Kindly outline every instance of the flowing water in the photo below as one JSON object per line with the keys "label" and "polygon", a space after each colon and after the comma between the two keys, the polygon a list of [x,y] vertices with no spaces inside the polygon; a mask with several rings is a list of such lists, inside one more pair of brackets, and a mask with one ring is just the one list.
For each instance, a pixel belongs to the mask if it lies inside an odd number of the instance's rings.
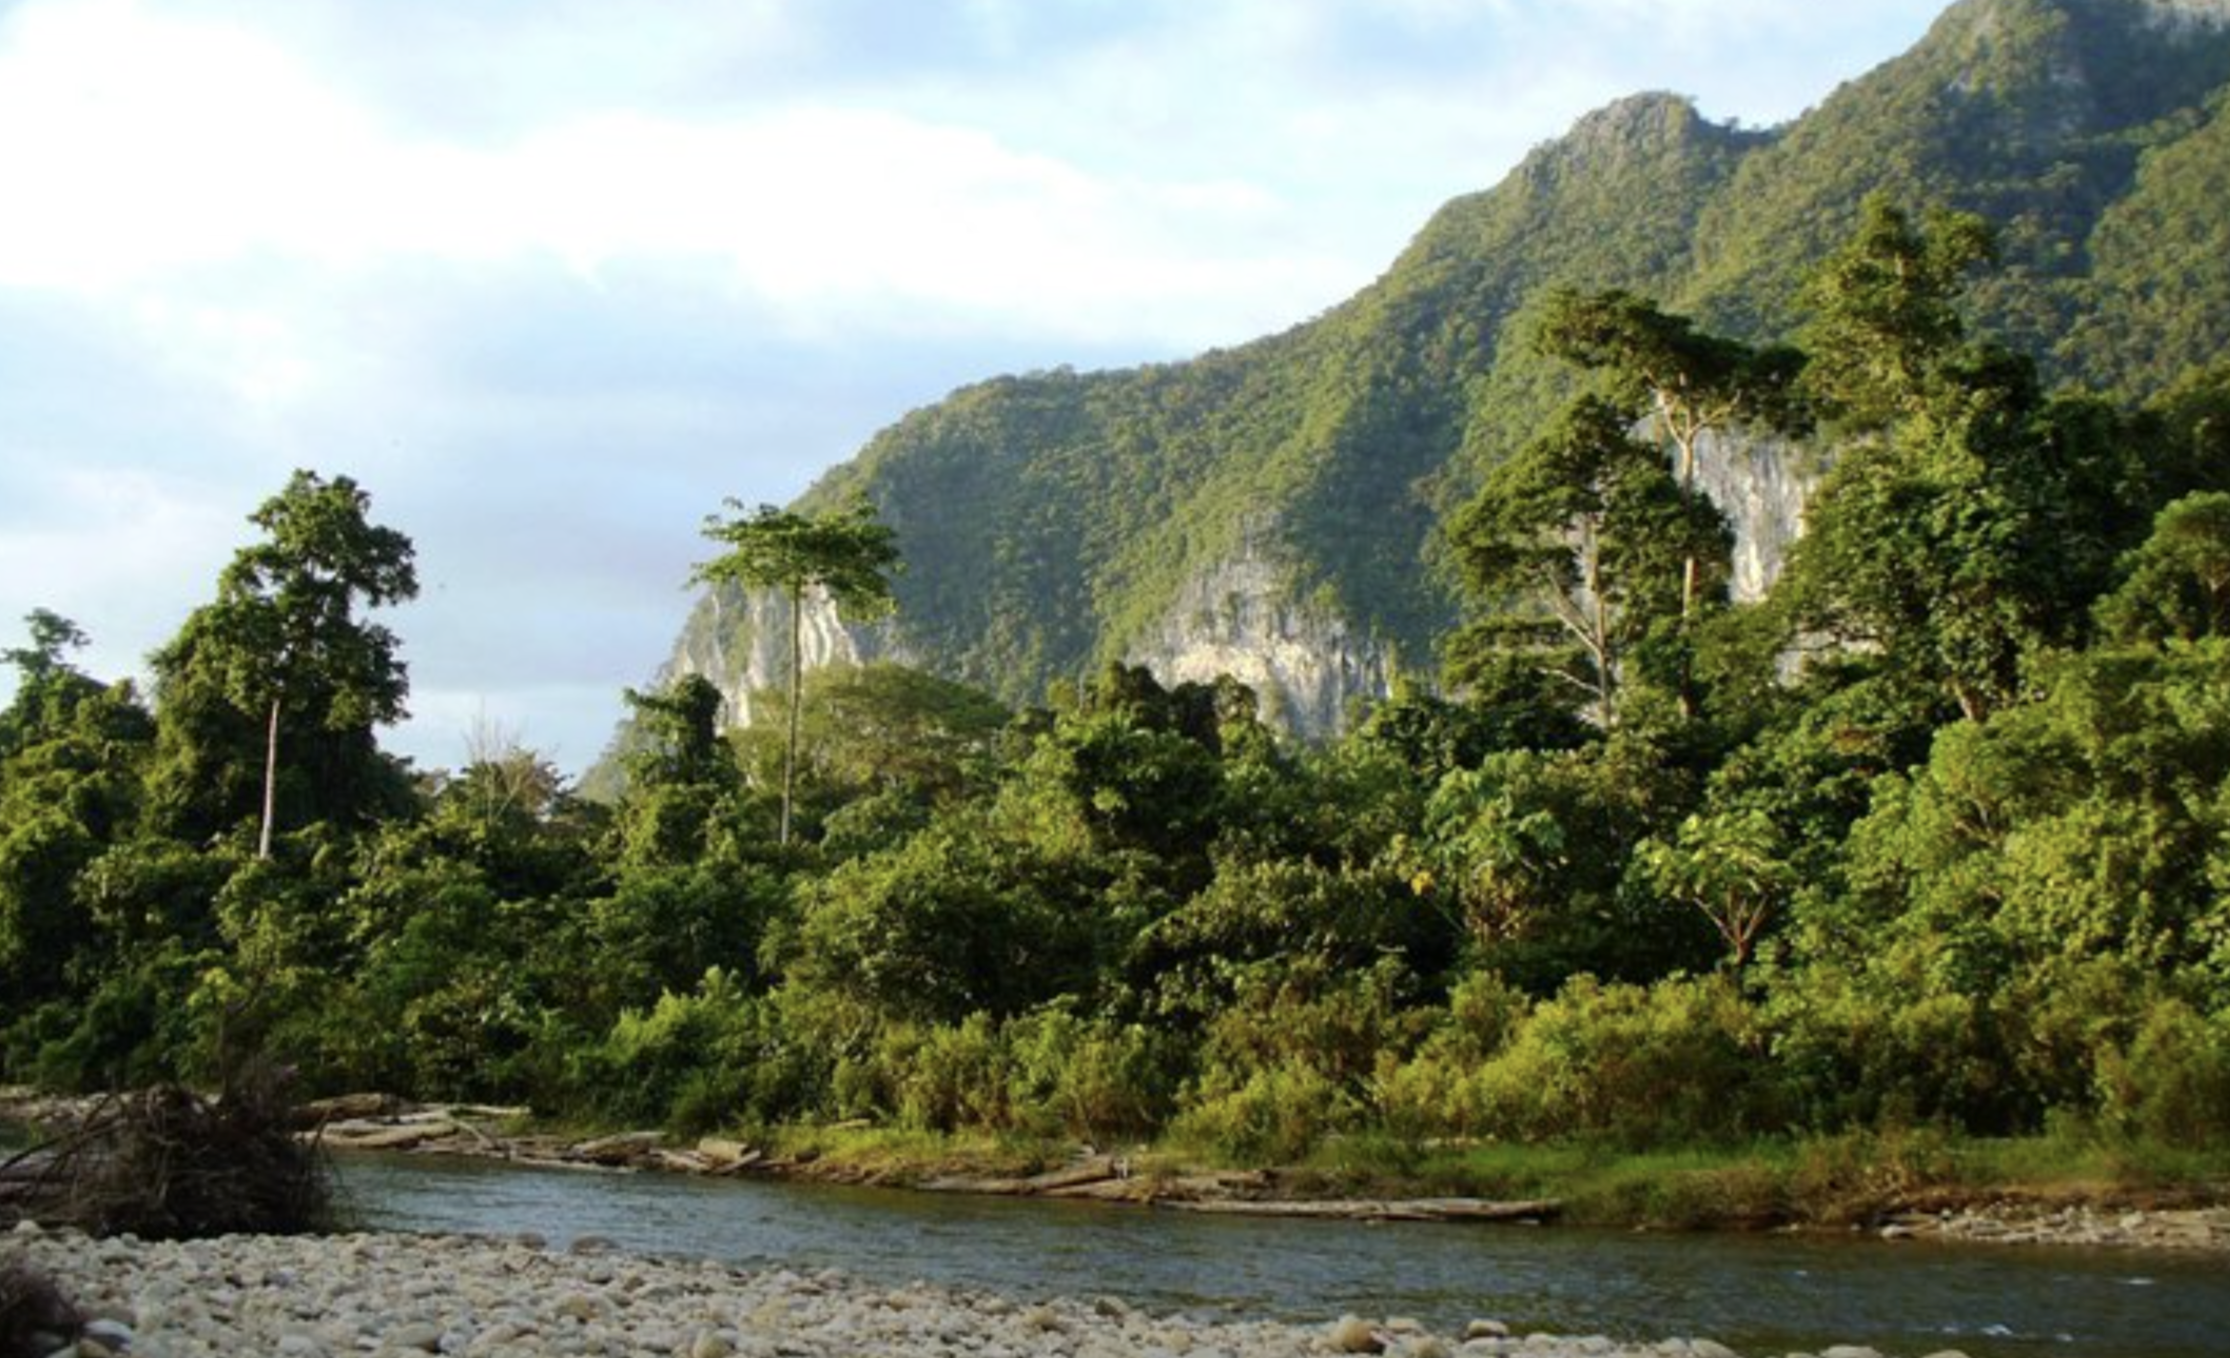
{"label": "flowing water", "polygon": [[342,1188],[363,1226],[392,1230],[540,1235],[556,1247],[594,1236],[636,1252],[810,1271],[830,1267],[888,1285],[920,1279],[1025,1297],[1110,1295],[1155,1312],[1327,1322],[1343,1313],[1416,1317],[1447,1333],[1480,1316],[1529,1330],[1635,1337],[1708,1336],[1749,1354],[1863,1343],[1900,1356],[1957,1348],[1976,1358],[2108,1354],[2121,1358],[2217,1358],[2230,1353],[2230,1260],[2151,1253],[1729,1235],[1670,1236],[1484,1224],[1385,1224],[1217,1217],[1090,1203],[985,1198],[786,1183],[530,1170],[480,1162],[351,1155],[340,1160]]}

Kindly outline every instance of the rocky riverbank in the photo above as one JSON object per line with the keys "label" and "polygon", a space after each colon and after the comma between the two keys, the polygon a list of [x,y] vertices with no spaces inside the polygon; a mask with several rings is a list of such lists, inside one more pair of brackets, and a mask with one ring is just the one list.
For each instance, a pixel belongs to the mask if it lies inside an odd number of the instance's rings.
{"label": "rocky riverbank", "polygon": [[[716,1136],[678,1145],[656,1130],[581,1137],[516,1130],[527,1114],[523,1109],[461,1105],[416,1105],[385,1095],[357,1095],[305,1104],[298,1112],[300,1136],[331,1149],[462,1156],[543,1168],[717,1176],[760,1175],[974,1194],[1086,1199],[1191,1211],[1395,1221],[1549,1222],[1563,1215],[1565,1204],[1551,1197],[1504,1201],[1456,1197],[1337,1197],[1274,1170],[1198,1171],[1135,1167],[1125,1156],[1083,1152],[1070,1161],[1027,1174],[905,1163],[869,1167],[820,1159],[808,1152],[787,1155]],[[2132,1248],[2230,1254],[2230,1207],[2222,1206],[2226,1189],[2220,1184],[2167,1205],[2153,1197],[2135,1201],[2090,1189],[2052,1201],[2003,1195],[1950,1201],[1937,1189],[1926,1204],[1892,1202],[1861,1218],[1859,1226],[1886,1241],[1925,1239],[1986,1244]],[[65,1127],[82,1118],[97,1101],[40,1096],[33,1091],[0,1087],[0,1123]],[[1750,1230],[1777,1223],[1777,1218],[1744,1216],[1731,1223]]]}
{"label": "rocky riverbank", "polygon": [[[984,1195],[1085,1199],[1202,1212],[1379,1221],[1547,1222],[1559,1216],[1562,1204],[1552,1199],[1497,1201],[1461,1197],[1293,1199],[1273,1171],[1135,1171],[1128,1157],[1084,1151],[1062,1164],[1030,1174],[953,1173],[922,1165],[873,1169],[778,1153],[717,1136],[677,1145],[658,1131],[634,1131],[585,1137],[511,1130],[528,1115],[524,1109],[462,1105],[415,1105],[384,1095],[353,1095],[307,1103],[296,1110],[297,1137],[332,1150],[445,1155],[497,1160],[532,1168],[671,1173],[719,1177],[762,1175]],[[79,1124],[92,1112],[97,1100],[43,1097],[29,1091],[0,1089],[0,1119],[58,1129]]]}
{"label": "rocky riverbank", "polygon": [[[199,1358],[203,1355],[339,1358],[343,1355],[673,1355],[677,1358],[812,1358],[872,1354],[906,1358],[1024,1358],[1297,1358],[1301,1355],[1386,1354],[1410,1358],[1735,1358],[1728,1348],[1703,1338],[1627,1343],[1600,1336],[1513,1335],[1492,1319],[1475,1320],[1462,1334],[1443,1334],[1404,1318],[1339,1317],[1311,1325],[1150,1315],[1111,1298],[1025,1302],[985,1292],[913,1284],[886,1288],[832,1272],[748,1271],[710,1262],[659,1261],[584,1249],[558,1254],[531,1240],[371,1235],[328,1237],[230,1237],[181,1244],[92,1239],[26,1225],[0,1239],[0,1251],[51,1277],[87,1318],[73,1358]],[[1879,1358],[1869,1349],[1831,1348],[1820,1358]]]}
{"label": "rocky riverbank", "polygon": [[2230,1253],[2230,1208],[2117,1209],[2084,1203],[2055,1205],[2002,1201],[1931,1213],[1899,1214],[1878,1229],[1883,1240],[1930,1239],[1997,1245],[2053,1245]]}

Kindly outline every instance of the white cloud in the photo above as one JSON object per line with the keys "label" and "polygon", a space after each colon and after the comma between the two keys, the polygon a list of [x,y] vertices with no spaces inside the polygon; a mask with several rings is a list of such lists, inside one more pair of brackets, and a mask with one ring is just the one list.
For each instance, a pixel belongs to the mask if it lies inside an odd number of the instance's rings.
{"label": "white cloud", "polygon": [[[586,273],[630,260],[692,258],[723,263],[734,286],[791,307],[798,317],[892,315],[911,308],[1076,336],[1141,335],[1163,343],[1233,339],[1231,315],[1256,325],[1352,281],[1352,264],[1303,250],[1264,260],[1256,252],[1290,210],[1247,184],[1098,178],[1068,163],[1012,149],[993,134],[869,108],[778,106],[701,124],[642,114],[596,113],[550,124],[501,149],[393,140],[372,113],[348,105],[278,48],[247,30],[168,19],[134,0],[51,0],[20,10],[0,33],[0,181],[11,185],[12,211],[0,216],[0,285],[95,291],[153,287],[180,270],[261,258],[347,269],[401,256],[488,263],[547,253]],[[265,370],[240,381],[249,389],[307,379]],[[232,327],[284,325],[265,314]]]}

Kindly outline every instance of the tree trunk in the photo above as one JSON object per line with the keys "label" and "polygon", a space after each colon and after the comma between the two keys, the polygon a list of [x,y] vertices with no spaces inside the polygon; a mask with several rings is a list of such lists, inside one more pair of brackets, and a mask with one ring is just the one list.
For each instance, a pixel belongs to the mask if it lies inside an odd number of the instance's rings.
{"label": "tree trunk", "polygon": [[791,591],[789,704],[778,844],[785,847],[790,843],[795,772],[800,730],[800,709],[802,701],[802,586],[797,586]]}
{"label": "tree trunk", "polygon": [[[1698,447],[1702,432],[1701,428],[1688,428],[1668,419],[1667,427],[1675,443],[1678,455],[1678,482],[1685,506],[1695,493]],[[1681,615],[1684,622],[1693,617],[1696,599],[1698,575],[1698,562],[1692,551],[1684,556],[1682,578]]]}
{"label": "tree trunk", "polygon": [[262,812],[258,849],[258,859],[270,859],[275,818],[276,778],[281,710],[281,699],[275,695],[271,702],[268,719],[266,757],[263,785]]}

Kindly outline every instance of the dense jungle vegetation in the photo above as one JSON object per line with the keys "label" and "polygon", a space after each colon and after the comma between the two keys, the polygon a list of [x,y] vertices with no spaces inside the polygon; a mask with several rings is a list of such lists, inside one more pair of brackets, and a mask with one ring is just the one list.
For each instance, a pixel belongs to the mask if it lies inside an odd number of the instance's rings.
{"label": "dense jungle vegetation", "polygon": [[[1274,735],[1237,684],[1165,686],[1119,666],[1016,712],[974,688],[890,665],[813,673],[756,728],[724,734],[718,694],[699,678],[629,697],[639,734],[616,802],[585,801],[537,754],[491,731],[459,771],[414,771],[376,745],[408,696],[399,638],[372,616],[416,592],[410,546],[348,478],[302,473],[253,516],[258,533],[153,663],[151,693],[76,670],[77,624],[34,613],[0,731],[0,1057],[8,1078],[75,1090],[217,1075],[249,1051],[292,1063],[307,1089],[525,1102],[550,1115],[697,1129],[870,1119],[883,1126],[1181,1143],[1251,1162],[1298,1158],[1331,1136],[1674,1147],[1915,1126],[1991,1135],[2054,1129],[2151,1145],[2217,1147],[2230,1131],[2230,367],[2194,372],[2142,409],[2042,383],[2034,364],[1962,322],[1961,296],[1988,272],[1992,232],[1965,214],[1914,216],[1879,198],[1803,288],[1797,346],[1752,348],[1626,291],[1547,294],[1533,345],[1556,367],[1565,403],[1441,525],[1467,604],[1441,664],[1319,746]],[[1685,436],[1741,424],[1800,430],[1833,456],[1794,559],[1763,602],[1727,601],[1727,523],[1686,476]]]}

